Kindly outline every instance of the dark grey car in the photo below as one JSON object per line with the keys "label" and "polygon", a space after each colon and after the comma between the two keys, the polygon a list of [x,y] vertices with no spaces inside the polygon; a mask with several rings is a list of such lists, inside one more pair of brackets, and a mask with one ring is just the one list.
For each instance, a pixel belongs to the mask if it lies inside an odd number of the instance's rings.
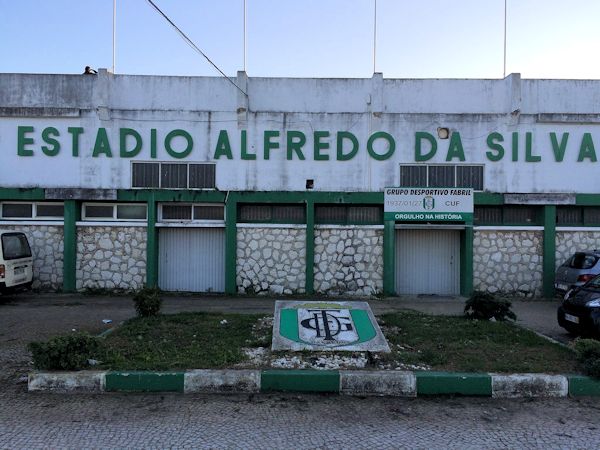
{"label": "dark grey car", "polygon": [[600,273],[600,250],[587,251],[577,252],[569,258],[557,269],[555,279],[555,289],[557,293],[563,295],[572,288],[581,286]]}

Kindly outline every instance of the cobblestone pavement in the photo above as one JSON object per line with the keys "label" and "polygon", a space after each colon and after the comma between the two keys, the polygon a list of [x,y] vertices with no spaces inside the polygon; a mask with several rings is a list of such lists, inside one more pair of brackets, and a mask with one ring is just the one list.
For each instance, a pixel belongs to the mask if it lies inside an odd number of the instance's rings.
{"label": "cobblestone pavement", "polygon": [[60,396],[53,394],[27,394],[22,388],[0,394],[0,447],[7,448],[292,448],[344,448],[457,448],[527,448],[552,449],[597,448],[600,444],[600,409],[597,401],[564,399],[528,401],[462,398],[405,399],[302,395],[210,396],[109,394]]}
{"label": "cobblestone pavement", "polygon": [[[96,333],[112,325],[103,325],[102,319],[108,318],[117,323],[135,315],[129,298],[42,295],[0,298],[0,448],[365,448],[600,448],[600,401],[595,399],[503,400],[468,398],[396,399],[390,398],[353,398],[334,395],[300,395],[211,396],[171,394],[160,395],[116,394],[90,395],[66,395],[27,393],[25,376],[30,369],[26,343],[76,328]],[[164,311],[217,309],[222,299],[204,300],[185,298],[181,300],[167,299]],[[272,311],[272,300],[244,300],[244,310],[255,312]],[[394,307],[383,302],[373,308],[380,312]]]}

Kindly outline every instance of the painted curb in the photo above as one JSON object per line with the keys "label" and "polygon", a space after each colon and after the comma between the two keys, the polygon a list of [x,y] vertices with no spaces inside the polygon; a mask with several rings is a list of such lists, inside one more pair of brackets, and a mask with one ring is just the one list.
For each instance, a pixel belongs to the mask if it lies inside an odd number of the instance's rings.
{"label": "painted curb", "polygon": [[497,398],[543,397],[564,397],[568,396],[569,390],[569,384],[567,376],[557,375],[535,374],[516,374],[508,375],[492,374],[492,397]]}
{"label": "painted curb", "polygon": [[260,392],[261,384],[261,372],[258,370],[221,370],[199,369],[189,371],[184,374],[184,393],[255,393]]}
{"label": "painted curb", "polygon": [[429,372],[416,372],[417,388],[417,395],[454,395],[477,396],[492,396],[492,384],[490,375],[483,373],[455,373],[427,371]]}
{"label": "painted curb", "polygon": [[338,371],[320,370],[265,370],[261,372],[261,392],[279,391],[296,392],[321,392],[340,393],[340,375]]}
{"label": "painted curb", "polygon": [[319,392],[340,393],[345,395],[410,397],[440,395],[484,396],[498,398],[511,398],[600,396],[600,379],[576,375],[569,376],[541,374],[504,374],[431,372],[347,370],[222,370],[201,369],[182,372],[106,371],[54,372],[32,372],[28,378],[28,390],[32,392],[69,393],[140,392],[222,393],[295,392]]}
{"label": "painted curb", "polygon": [[106,372],[106,383],[105,388],[107,392],[184,392],[184,372],[157,372],[135,371],[127,372]]}
{"label": "painted curb", "polygon": [[349,395],[397,396],[402,397],[417,397],[417,392],[416,377],[414,373],[401,371],[378,371],[372,372],[355,370],[357,371],[340,371],[341,393]]}
{"label": "painted curb", "polygon": [[569,395],[574,397],[579,396],[600,396],[600,378],[595,378],[583,376],[578,376],[574,375],[568,377],[569,383]]}
{"label": "painted curb", "polygon": [[28,374],[28,391],[40,391],[62,393],[72,392],[99,393],[105,391],[105,372],[101,371],[82,371],[78,372],[54,372],[44,373],[36,372]]}

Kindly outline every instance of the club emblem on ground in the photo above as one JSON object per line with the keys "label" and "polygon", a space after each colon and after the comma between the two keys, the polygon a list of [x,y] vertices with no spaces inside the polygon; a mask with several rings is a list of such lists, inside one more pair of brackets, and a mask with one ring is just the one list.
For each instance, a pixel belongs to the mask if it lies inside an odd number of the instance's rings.
{"label": "club emblem on ground", "polygon": [[373,315],[367,302],[345,302],[277,301],[275,307],[275,315],[272,346],[272,350],[317,350],[377,351],[390,352],[389,347]]}

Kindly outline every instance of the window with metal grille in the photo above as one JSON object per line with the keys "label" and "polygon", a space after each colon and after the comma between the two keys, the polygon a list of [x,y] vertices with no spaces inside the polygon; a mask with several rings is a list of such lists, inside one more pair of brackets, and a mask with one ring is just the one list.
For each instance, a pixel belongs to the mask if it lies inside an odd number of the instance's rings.
{"label": "window with metal grille", "polygon": [[477,191],[483,190],[483,165],[422,165],[400,165],[400,187],[451,187],[472,188]]}
{"label": "window with metal grille", "polygon": [[214,221],[223,221],[225,217],[223,204],[192,204],[170,203],[167,203],[160,205],[160,216],[162,221],[191,221],[195,222]]}
{"label": "window with metal grille", "polygon": [[556,224],[559,226],[600,226],[600,207],[592,206],[557,206],[556,211]]}
{"label": "window with metal grille", "polygon": [[184,189],[188,187],[187,182],[187,171],[188,167],[187,164],[183,164],[161,163],[161,188]]}
{"label": "window with metal grille", "polygon": [[162,205],[162,220],[192,220],[192,205],[178,205],[172,204],[166,205]]}
{"label": "window with metal grille", "polygon": [[583,225],[583,208],[576,206],[557,206],[556,211],[556,224],[560,226],[572,226]]}
{"label": "window with metal grille", "polygon": [[378,205],[315,205],[315,223],[320,224],[333,224],[350,225],[354,224],[373,225],[383,224],[383,208]]}
{"label": "window with metal grille", "polygon": [[195,205],[193,208],[193,220],[224,220],[224,205]]}
{"label": "window with metal grille", "polygon": [[306,223],[306,213],[304,204],[240,204],[238,207],[238,221],[244,223],[269,223],[292,224],[301,224]]}
{"label": "window with metal grille", "polygon": [[189,164],[189,188],[215,188],[215,164]]}
{"label": "window with metal grille", "polygon": [[196,163],[178,163],[156,162],[134,162],[132,165],[132,188],[139,188],[185,189],[212,189],[216,187],[215,176],[215,164],[209,163],[204,164]]}
{"label": "window with metal grille", "polygon": [[475,206],[474,211],[474,225],[481,225],[528,226],[541,225],[542,214],[541,216],[542,209],[540,206],[522,205],[500,205],[498,206]]}
{"label": "window with metal grille", "polygon": [[423,187],[427,186],[427,166],[423,165],[400,165],[400,186],[405,187]]}
{"label": "window with metal grille", "polygon": [[456,165],[456,187],[463,188],[472,188],[476,191],[483,191],[483,166],[478,166]]}
{"label": "window with metal grille", "polygon": [[502,225],[502,206],[474,206],[474,225]]}
{"label": "window with metal grille", "polygon": [[594,207],[592,206],[588,207],[587,206],[583,208],[583,219],[584,225],[589,226],[600,226],[600,207]]}
{"label": "window with metal grille", "polygon": [[160,188],[160,163],[145,163],[147,162],[139,163],[132,163],[132,187],[137,188]]}
{"label": "window with metal grille", "polygon": [[428,187],[455,187],[455,166],[441,165],[437,166],[428,166]]}

